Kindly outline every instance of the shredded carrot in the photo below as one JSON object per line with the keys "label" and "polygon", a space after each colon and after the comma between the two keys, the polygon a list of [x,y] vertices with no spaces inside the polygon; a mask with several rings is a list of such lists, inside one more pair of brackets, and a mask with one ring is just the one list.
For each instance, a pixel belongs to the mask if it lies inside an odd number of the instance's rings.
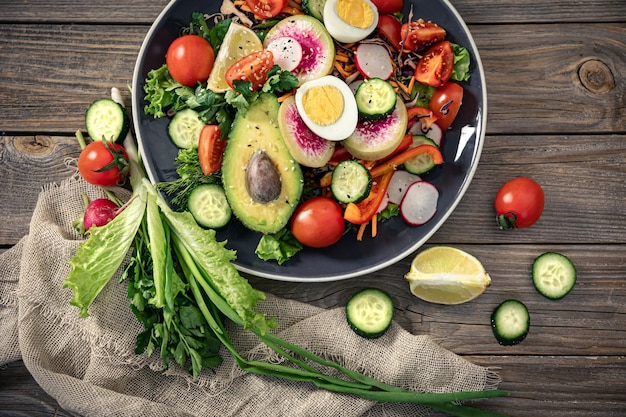
{"label": "shredded carrot", "polygon": [[294,94],[294,92],[295,91],[291,90],[290,91],[278,97],[278,102],[281,103],[286,100],[286,99]]}
{"label": "shredded carrot", "polygon": [[281,11],[281,13],[284,13],[290,15],[296,15],[305,14],[299,8],[290,6],[285,6]]}
{"label": "shredded carrot", "polygon": [[335,61],[334,64],[335,69],[341,74],[344,79],[350,76],[352,74],[348,72],[344,70],[344,69],[339,62]]}
{"label": "shredded carrot", "polygon": [[324,188],[329,187],[330,187],[332,178],[332,174],[330,172],[326,174],[320,179],[320,187]]}
{"label": "shredded carrot", "polygon": [[413,76],[412,75],[409,83],[408,86],[408,92],[410,95],[412,91],[414,86],[415,81],[415,77]]}
{"label": "shredded carrot", "polygon": [[337,52],[335,56],[335,60],[338,61],[347,63],[350,62],[350,59],[348,55],[342,52]]}
{"label": "shredded carrot", "polygon": [[410,91],[407,86],[406,86],[402,83],[398,81],[397,84],[406,94],[410,94]]}
{"label": "shredded carrot", "polygon": [[373,218],[372,216],[372,227],[371,234],[372,238],[376,237],[377,233],[377,214],[374,214]]}
{"label": "shredded carrot", "polygon": [[242,11],[246,11],[247,12],[252,13],[252,10],[244,3],[238,6]]}
{"label": "shredded carrot", "polygon": [[245,4],[245,1],[243,0],[236,0],[233,2],[235,6],[241,6]]}
{"label": "shredded carrot", "polygon": [[367,223],[364,223],[360,225],[357,233],[357,241],[361,241],[363,237],[365,230],[367,226]]}

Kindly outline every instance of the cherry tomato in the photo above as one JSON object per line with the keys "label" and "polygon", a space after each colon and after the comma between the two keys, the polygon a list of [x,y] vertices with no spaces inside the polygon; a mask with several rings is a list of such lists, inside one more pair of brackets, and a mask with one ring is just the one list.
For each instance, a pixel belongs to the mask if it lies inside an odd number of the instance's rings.
{"label": "cherry tomato", "polygon": [[404,0],[371,0],[377,8],[380,14],[393,14],[402,11],[404,4]]}
{"label": "cherry tomato", "polygon": [[207,80],[213,67],[215,56],[214,51],[210,43],[202,37],[197,35],[184,35],[175,39],[168,48],[166,55],[166,62],[169,73],[176,81],[185,86],[191,87],[195,86],[197,82],[203,82]]}
{"label": "cherry tomato", "polygon": [[401,24],[399,20],[393,16],[386,14],[381,14],[378,21],[377,26],[377,30],[380,35],[381,36],[391,43],[396,50],[400,50],[401,34]]}
{"label": "cherry tomato", "polygon": [[462,86],[454,82],[449,81],[442,86],[436,89],[431,97],[429,104],[429,108],[433,111],[433,114],[437,119],[435,123],[443,130],[448,129],[451,125],[456,117],[461,106],[463,98],[463,90]]}
{"label": "cherry tomato", "polygon": [[117,144],[103,141],[94,141],[86,146],[81,152],[78,159],[78,170],[82,177],[90,184],[107,187],[123,184],[129,173],[129,165],[127,153],[123,147]]}
{"label": "cherry tomato", "polygon": [[442,41],[430,47],[419,60],[415,69],[414,75],[416,80],[423,84],[430,86],[439,87],[449,80],[454,67],[454,51],[449,41]]}
{"label": "cherry tomato", "polygon": [[226,140],[222,140],[219,126],[215,125],[205,125],[201,131],[198,143],[198,155],[201,168],[205,175],[210,175],[215,173],[221,169],[223,157],[223,153],[226,145]]}
{"label": "cherry tomato", "polygon": [[340,205],[334,200],[328,197],[318,196],[305,201],[296,209],[291,221],[291,230],[295,238],[305,246],[317,248],[326,247],[334,244],[340,239],[344,232],[345,225]]}
{"label": "cherry tomato", "polygon": [[225,74],[225,78],[229,86],[233,88],[233,83],[235,80],[250,81],[252,85],[252,91],[255,91],[259,88],[266,82],[268,74],[274,64],[273,53],[268,50],[262,50],[250,54],[239,60],[228,69]]}
{"label": "cherry tomato", "polygon": [[246,4],[251,11],[257,16],[263,19],[268,19],[274,17],[279,14],[286,4],[286,0],[245,0]]}
{"label": "cherry tomato", "polygon": [[504,230],[529,227],[535,223],[540,217],[543,211],[544,205],[544,192],[540,185],[532,179],[524,177],[519,177],[508,181],[500,188],[495,197],[494,204],[497,217],[497,222],[500,228]]}
{"label": "cherry tomato", "polygon": [[403,49],[415,51],[433,44],[443,41],[446,35],[445,29],[432,22],[423,20],[423,18],[405,23],[401,26],[401,39],[404,39]]}

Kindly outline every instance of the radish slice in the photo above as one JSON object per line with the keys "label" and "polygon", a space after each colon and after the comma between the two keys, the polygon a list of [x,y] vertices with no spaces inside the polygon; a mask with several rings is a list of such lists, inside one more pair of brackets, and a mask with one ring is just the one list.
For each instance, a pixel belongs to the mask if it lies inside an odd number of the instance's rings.
{"label": "radish slice", "polygon": [[409,132],[413,134],[423,135],[427,137],[433,141],[440,148],[443,137],[443,132],[441,128],[434,122],[429,128],[425,128],[419,120],[410,128]]}
{"label": "radish slice", "polygon": [[436,187],[430,183],[425,181],[421,181],[412,184],[408,189],[400,205],[400,213],[405,222],[412,226],[417,226],[425,224],[433,217],[436,212],[439,193]]}
{"label": "radish slice", "polygon": [[291,71],[297,68],[301,63],[303,56],[303,52],[301,44],[295,39],[287,36],[279,37],[273,40],[267,45],[266,49],[272,52],[274,57],[274,63],[280,66],[282,70]]}
{"label": "radish slice", "polygon": [[356,90],[357,91],[359,86],[365,81],[361,79],[357,79],[348,84],[353,94],[356,94]]}
{"label": "radish slice", "polygon": [[386,209],[389,203],[389,194],[387,193],[385,193],[385,195],[382,200],[380,205],[377,211],[377,214],[380,213]]}
{"label": "radish slice", "polygon": [[361,43],[357,48],[355,52],[355,61],[358,71],[366,78],[379,78],[386,80],[393,74],[393,65],[388,50],[382,45],[371,43]]}
{"label": "radish slice", "polygon": [[421,180],[420,176],[401,170],[399,170],[394,172],[388,187],[389,202],[395,204],[400,204],[406,192],[410,185]]}

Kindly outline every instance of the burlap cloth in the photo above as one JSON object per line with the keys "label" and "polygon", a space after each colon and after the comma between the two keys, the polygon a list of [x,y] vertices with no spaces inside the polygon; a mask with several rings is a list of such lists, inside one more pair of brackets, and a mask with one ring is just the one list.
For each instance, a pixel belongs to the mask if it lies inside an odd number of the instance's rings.
{"label": "burlap cloth", "polygon": [[[70,225],[83,211],[82,192],[92,199],[103,196],[102,191],[76,178],[71,178],[60,184],[47,186],[41,193],[31,221],[29,233],[15,246],[0,256],[0,365],[21,359],[39,385],[66,410],[79,415],[92,416],[357,416],[365,415],[412,416],[429,414],[429,410],[416,405],[398,404],[377,404],[348,395],[330,393],[307,384],[245,374],[239,370],[227,352],[222,350],[224,361],[214,374],[204,370],[198,380],[192,382],[186,371],[173,364],[164,372],[156,353],[151,357],[134,354],[135,337],[143,329],[130,310],[126,292],[126,283],[113,279],[104,289],[90,308],[91,317],[80,319],[76,308],[69,305],[71,291],[61,286],[70,269],[68,262],[83,239]],[[437,392],[495,388],[500,380],[493,371],[473,364],[436,344],[427,335],[412,335],[394,323],[384,336],[374,341],[366,340],[355,335],[347,326],[342,308],[326,310],[298,302],[278,298],[268,294],[268,300],[259,305],[259,309],[278,319],[280,336],[350,368],[362,371],[385,381],[414,389]],[[239,351],[263,356],[265,351],[254,336],[230,325],[230,334]],[[123,199],[129,198],[127,190],[114,190]]]}

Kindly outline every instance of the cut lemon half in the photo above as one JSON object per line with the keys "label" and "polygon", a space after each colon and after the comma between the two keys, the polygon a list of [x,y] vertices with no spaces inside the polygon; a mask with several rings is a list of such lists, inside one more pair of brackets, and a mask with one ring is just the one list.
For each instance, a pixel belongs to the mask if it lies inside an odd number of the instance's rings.
{"label": "cut lemon half", "polygon": [[483,293],[491,283],[491,278],[478,259],[468,253],[456,248],[443,246],[436,246],[425,250],[418,254],[412,261],[410,270],[405,276],[409,283],[411,292],[420,299],[433,303],[450,305],[463,303],[474,299]]}
{"label": "cut lemon half", "polygon": [[226,91],[230,88],[225,79],[225,74],[228,68],[245,56],[263,49],[262,43],[254,31],[247,27],[235,22],[231,22],[215,60],[213,68],[207,82],[207,88],[217,93],[222,93]]}

